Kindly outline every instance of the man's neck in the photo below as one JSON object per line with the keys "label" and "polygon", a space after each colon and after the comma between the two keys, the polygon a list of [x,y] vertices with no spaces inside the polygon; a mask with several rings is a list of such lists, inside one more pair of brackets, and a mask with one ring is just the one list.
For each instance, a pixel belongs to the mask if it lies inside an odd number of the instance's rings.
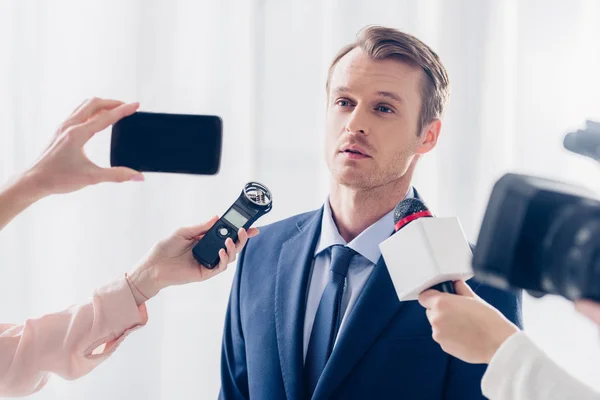
{"label": "man's neck", "polygon": [[401,179],[379,187],[365,190],[353,188],[332,182],[330,194],[330,204],[333,218],[340,234],[346,242],[350,242],[366,229],[380,219],[394,208],[407,194],[410,187],[410,177],[404,177],[407,179]]}

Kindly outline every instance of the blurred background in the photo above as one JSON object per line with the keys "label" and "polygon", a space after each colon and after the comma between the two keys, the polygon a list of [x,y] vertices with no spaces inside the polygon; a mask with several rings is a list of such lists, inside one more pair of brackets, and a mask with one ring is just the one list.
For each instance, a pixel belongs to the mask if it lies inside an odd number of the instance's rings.
{"label": "blurred background", "polygon": [[[84,99],[95,96],[141,102],[141,110],[158,112],[216,114],[224,120],[224,144],[221,172],[213,177],[146,174],[146,182],[117,185],[104,184],[72,194],[48,198],[30,208],[0,233],[0,321],[20,322],[28,317],[59,310],[86,299],[94,289],[131,269],[153,244],[179,226],[197,223],[224,212],[249,179],[264,182],[274,193],[274,210],[260,221],[261,225],[321,206],[327,195],[329,175],[322,156],[326,71],[335,53],[365,25],[381,24],[409,32],[431,46],[441,57],[451,77],[452,95],[437,148],[420,162],[414,184],[437,216],[459,216],[469,240],[475,241],[493,183],[506,171],[533,174],[582,185],[600,192],[600,171],[597,163],[569,153],[561,147],[564,133],[583,127],[585,119],[600,119],[600,0],[483,1],[479,0],[142,0],[66,1],[0,0],[0,180],[4,182],[33,163],[59,124]],[[31,399],[215,399],[219,389],[220,340],[229,290],[235,269],[233,264],[224,275],[200,284],[168,289],[148,304],[150,318],[147,327],[132,334],[106,363],[89,375],[73,383],[53,378],[45,389]],[[525,298],[525,328],[543,349],[579,378],[600,390],[600,350],[597,330],[564,300],[549,297],[538,300]],[[87,149],[91,160],[107,167],[111,132],[107,131],[94,138]]]}

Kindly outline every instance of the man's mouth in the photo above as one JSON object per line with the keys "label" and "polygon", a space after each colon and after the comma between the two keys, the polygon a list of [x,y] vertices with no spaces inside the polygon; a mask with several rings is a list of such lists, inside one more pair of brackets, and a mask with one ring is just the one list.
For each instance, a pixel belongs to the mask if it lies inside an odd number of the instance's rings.
{"label": "man's mouth", "polygon": [[351,158],[365,158],[370,157],[364,150],[357,146],[352,145],[348,145],[341,148],[340,152],[346,154]]}
{"label": "man's mouth", "polygon": [[364,155],[364,154],[359,151],[353,150],[346,150],[344,152],[346,153],[350,153]]}

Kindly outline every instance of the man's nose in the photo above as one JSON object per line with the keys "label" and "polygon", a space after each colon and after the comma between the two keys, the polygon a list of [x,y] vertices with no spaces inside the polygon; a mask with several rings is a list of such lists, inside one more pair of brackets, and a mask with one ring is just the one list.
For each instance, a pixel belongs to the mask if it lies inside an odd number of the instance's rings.
{"label": "man's nose", "polygon": [[361,107],[356,107],[352,112],[349,117],[346,124],[346,131],[351,133],[367,135],[369,133],[368,124],[368,116],[366,112]]}

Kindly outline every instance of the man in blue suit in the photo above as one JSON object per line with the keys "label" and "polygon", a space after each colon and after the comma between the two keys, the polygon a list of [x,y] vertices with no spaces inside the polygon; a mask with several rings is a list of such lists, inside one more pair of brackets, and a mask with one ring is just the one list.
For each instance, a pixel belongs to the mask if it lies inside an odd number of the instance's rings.
{"label": "man in blue suit", "polygon": [[[440,132],[443,110],[449,95],[449,80],[444,67],[436,54],[418,39],[393,29],[369,26],[358,33],[356,42],[343,48],[331,65],[327,82],[327,98],[325,156],[332,177],[329,197],[322,208],[262,228],[261,235],[249,242],[240,256],[227,314],[222,351],[222,399],[457,399],[481,399],[480,381],[486,366],[466,364],[444,353],[431,337],[432,331],[423,308],[416,301],[400,302],[377,245],[393,233],[393,209],[404,197],[419,196],[410,183],[419,158],[434,148]],[[472,281],[471,285],[478,294],[520,326],[520,298],[516,295],[490,288]]]}

